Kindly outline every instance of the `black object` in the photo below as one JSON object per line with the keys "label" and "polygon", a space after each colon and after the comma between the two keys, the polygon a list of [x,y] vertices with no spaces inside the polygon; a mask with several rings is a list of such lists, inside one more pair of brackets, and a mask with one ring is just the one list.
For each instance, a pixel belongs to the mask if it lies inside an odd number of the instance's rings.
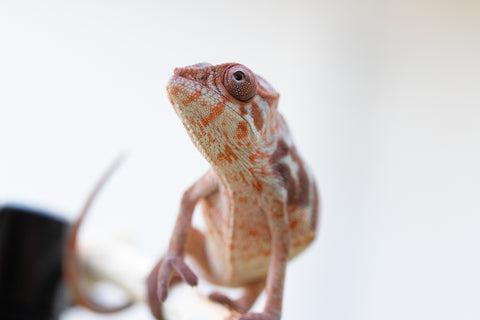
{"label": "black object", "polygon": [[69,225],[67,221],[55,215],[36,209],[18,205],[6,205],[0,208],[0,320],[58,320],[59,313],[66,307],[68,303],[61,275],[61,261],[65,236]]}

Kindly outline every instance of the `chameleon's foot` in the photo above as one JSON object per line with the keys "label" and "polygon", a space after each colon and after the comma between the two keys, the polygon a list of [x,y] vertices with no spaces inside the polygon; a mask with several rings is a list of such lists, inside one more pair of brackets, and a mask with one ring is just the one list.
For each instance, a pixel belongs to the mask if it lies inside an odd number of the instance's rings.
{"label": "chameleon's foot", "polygon": [[[158,294],[158,273],[161,266],[163,265],[165,258],[162,258],[155,266],[149,275],[147,279],[148,299],[148,304],[152,313],[157,320],[164,320],[162,309],[162,301],[160,301]],[[170,278],[169,287],[171,287],[178,284],[182,279],[175,271]]]}
{"label": "chameleon's foot", "polygon": [[238,300],[231,300],[230,298],[223,294],[219,292],[213,292],[209,295],[209,299],[213,301],[223,305],[230,309],[238,312],[241,314],[246,312]]}
{"label": "chameleon's foot", "polygon": [[274,315],[271,313],[263,312],[265,313],[249,313],[242,316],[239,320],[280,320],[280,315]]}
{"label": "chameleon's foot", "polygon": [[193,272],[186,264],[181,256],[173,255],[167,255],[164,259],[159,268],[158,272],[157,285],[158,283],[157,291],[157,295],[160,301],[163,302],[165,301],[168,295],[168,290],[169,284],[171,280],[175,273],[179,275],[188,285],[192,286],[196,286],[198,283],[198,278]]}

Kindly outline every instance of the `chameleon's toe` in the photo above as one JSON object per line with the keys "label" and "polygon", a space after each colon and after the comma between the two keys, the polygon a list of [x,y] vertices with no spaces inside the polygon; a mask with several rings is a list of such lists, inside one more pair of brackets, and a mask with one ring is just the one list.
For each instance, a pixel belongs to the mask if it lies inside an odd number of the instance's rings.
{"label": "chameleon's toe", "polygon": [[188,267],[183,258],[179,257],[177,257],[172,260],[172,266],[178,274],[185,282],[191,286],[197,286],[198,284],[198,278],[192,270]]}
{"label": "chameleon's toe", "polygon": [[[159,271],[165,261],[165,258],[162,258],[155,266],[150,273],[147,279],[148,299],[148,304],[152,313],[157,320],[164,320],[162,309],[162,301],[159,294],[159,280],[158,282],[159,275]],[[171,287],[181,282],[182,278],[175,272],[170,276],[168,287]]]}
{"label": "chameleon's toe", "polygon": [[198,283],[198,278],[193,272],[185,263],[182,257],[176,256],[172,256],[170,257],[166,257],[159,268],[158,272],[157,283],[157,295],[159,300],[163,302],[167,299],[168,293],[168,288],[171,281],[176,275],[180,276],[185,282],[191,286],[196,286]]}

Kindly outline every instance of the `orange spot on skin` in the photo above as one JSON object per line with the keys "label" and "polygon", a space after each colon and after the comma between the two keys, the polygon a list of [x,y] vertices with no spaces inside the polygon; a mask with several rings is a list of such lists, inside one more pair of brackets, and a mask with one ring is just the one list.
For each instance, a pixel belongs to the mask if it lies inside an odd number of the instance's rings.
{"label": "orange spot on skin", "polygon": [[238,139],[243,139],[247,137],[248,133],[248,126],[246,122],[244,121],[240,121],[236,129],[236,135]]}
{"label": "orange spot on skin", "polygon": [[238,157],[233,151],[228,144],[225,144],[224,146],[224,150],[223,154],[221,151],[217,156],[217,160],[220,161],[224,160],[232,164],[233,160],[237,160],[239,159]]}
{"label": "orange spot on skin", "polygon": [[239,174],[245,184],[247,184],[247,181],[243,173],[240,171]]}
{"label": "orange spot on skin", "polygon": [[[226,144],[224,147],[226,156],[230,158],[234,158],[232,159],[237,160],[239,159],[238,157],[233,151],[230,147],[230,146]],[[229,162],[231,162],[230,160]]]}
{"label": "orange spot on skin", "polygon": [[219,153],[217,156],[217,161],[219,162],[223,161],[227,161],[227,162],[231,163],[231,160],[230,160],[226,157],[224,153]]}
{"label": "orange spot on skin", "polygon": [[264,192],[263,191],[263,183],[257,180],[254,180],[253,185],[254,189],[258,191],[260,193]]}
{"label": "orange spot on skin", "polygon": [[251,236],[257,236],[258,235],[258,231],[256,230],[251,230],[247,233]]}
{"label": "orange spot on skin", "polygon": [[294,248],[298,248],[303,246],[301,245],[303,245],[301,241],[295,241],[293,245]]}
{"label": "orange spot on skin", "polygon": [[250,245],[249,243],[245,243],[239,248],[242,250],[246,250],[250,249]]}
{"label": "orange spot on skin", "polygon": [[[250,161],[253,165],[258,159],[262,159],[266,157],[267,155],[265,153],[261,152],[256,151],[258,152],[255,153],[250,155],[249,158]],[[263,171],[263,168],[262,169]]]}
{"label": "orange spot on skin", "polygon": [[196,101],[197,100],[202,96],[202,92],[200,91],[196,91],[196,92],[189,96],[187,99],[181,101],[185,105],[191,104],[191,103]]}
{"label": "orange spot on skin", "polygon": [[244,203],[248,202],[246,197],[242,196],[240,196],[236,199],[240,202],[246,202]]}
{"label": "orange spot on skin", "polygon": [[242,116],[244,116],[248,113],[246,108],[245,105],[241,105],[243,106],[240,106],[239,111]]}
{"label": "orange spot on skin", "polygon": [[168,92],[169,94],[169,96],[177,96],[179,92],[179,88],[176,86],[172,86],[174,87],[169,88]]}
{"label": "orange spot on skin", "polygon": [[[263,189],[263,183],[259,180],[255,178],[252,181],[252,185],[255,190],[260,193],[262,193]],[[253,169],[254,168],[248,168],[248,169],[253,177],[257,176],[256,175]]]}
{"label": "orange spot on skin", "polygon": [[293,229],[298,225],[299,221],[297,220],[295,220],[291,222],[290,225],[290,229]]}
{"label": "orange spot on skin", "polygon": [[203,125],[206,126],[217,118],[223,113],[225,109],[225,105],[221,103],[217,103],[212,109],[210,113],[207,117],[201,119]]}
{"label": "orange spot on skin", "polygon": [[227,134],[223,134],[223,138],[224,138],[228,145],[233,145],[228,135]]}

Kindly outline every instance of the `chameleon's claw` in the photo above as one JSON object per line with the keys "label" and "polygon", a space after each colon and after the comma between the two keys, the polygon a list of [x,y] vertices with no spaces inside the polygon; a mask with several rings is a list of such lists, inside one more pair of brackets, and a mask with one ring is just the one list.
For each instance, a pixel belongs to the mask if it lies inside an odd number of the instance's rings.
{"label": "chameleon's claw", "polygon": [[191,286],[196,286],[198,283],[198,278],[188,266],[187,266],[182,257],[177,256],[166,257],[159,269],[158,273],[157,284],[158,284],[157,291],[157,295],[160,301],[165,302],[168,296],[168,288],[174,273],[177,273],[185,282]]}
{"label": "chameleon's claw", "polygon": [[182,278],[185,282],[191,286],[197,286],[198,284],[198,278],[195,274],[186,264],[183,259],[184,258],[177,257],[172,261],[172,265],[173,267]]}

